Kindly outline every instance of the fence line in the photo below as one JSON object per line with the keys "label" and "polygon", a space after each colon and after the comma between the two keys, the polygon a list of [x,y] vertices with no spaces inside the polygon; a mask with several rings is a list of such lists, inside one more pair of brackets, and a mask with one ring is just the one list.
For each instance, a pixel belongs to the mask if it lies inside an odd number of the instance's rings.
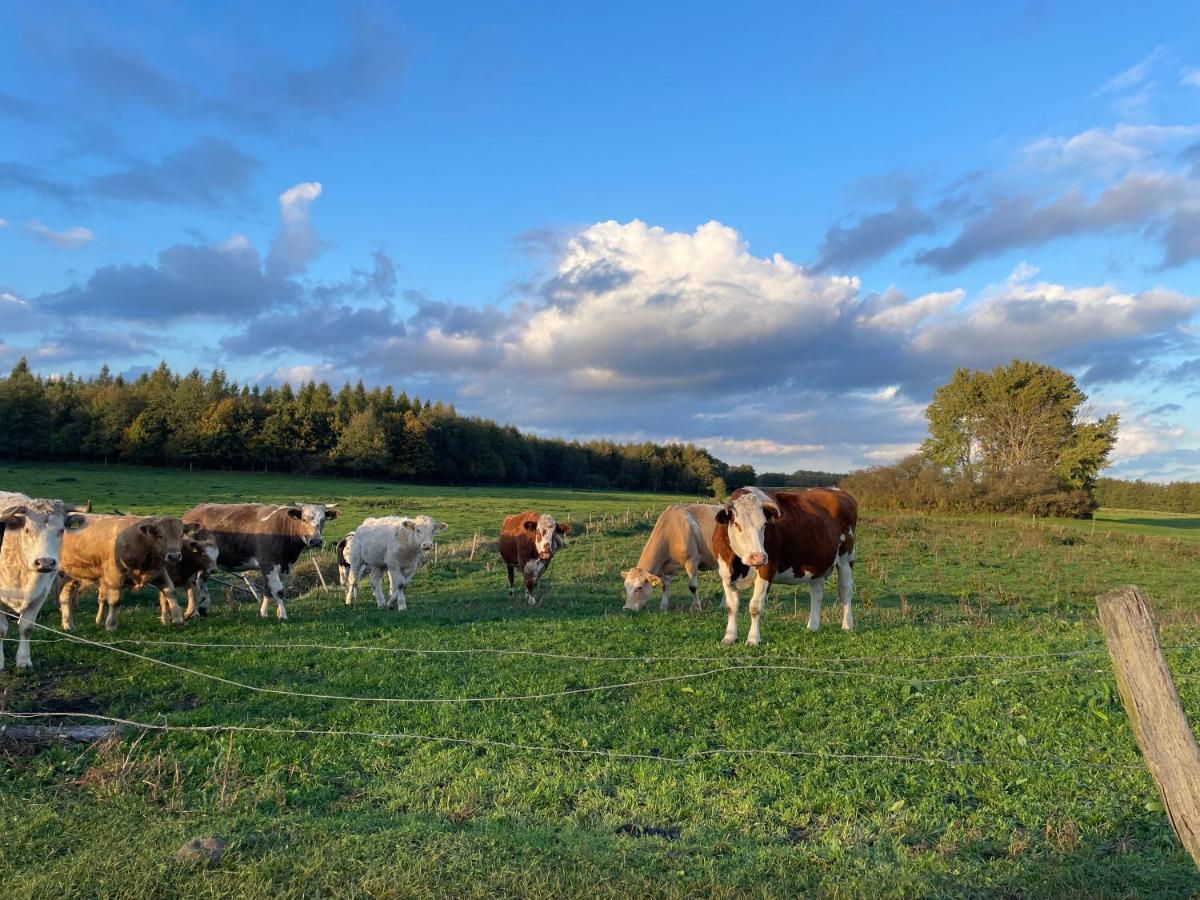
{"label": "fence line", "polygon": [[[256,693],[328,701],[374,703],[406,705],[470,704],[479,703],[547,700],[570,696],[700,679],[719,674],[753,671],[790,671],[816,675],[844,677],[850,675],[861,678],[910,684],[916,682],[923,684],[948,683],[989,678],[1012,678],[1046,674],[1063,675],[1090,674],[1106,674],[1109,670],[1047,668],[1019,671],[971,673],[959,675],[915,679],[909,676],[780,664],[728,664],[696,672],[666,675],[606,684],[527,694],[460,697],[384,697],[331,694],[266,687],[250,684],[138,653],[110,643],[98,642],[75,635],[62,634],[67,641],[103,649],[197,677]],[[50,627],[34,622],[36,628],[52,632]]]}
{"label": "fence line", "polygon": [[199,733],[252,733],[288,736],[313,736],[400,740],[515,750],[526,752],[660,762],[675,765],[685,765],[703,759],[718,756],[761,756],[801,758],[845,762],[889,762],[957,767],[1020,767],[1145,772],[1138,764],[1102,763],[1042,757],[1024,758],[974,758],[878,753],[848,753],[829,750],[779,750],[763,748],[717,748],[690,752],[680,756],[629,752],[604,748],[576,748],[526,744],[483,738],[464,738],[404,732],[387,732],[341,729],[292,728],[231,724],[187,726],[145,722],[85,712],[13,712],[0,710],[0,716],[22,720],[53,718],[81,718],[149,731]]}
{"label": "fence line", "polygon": [[[654,663],[687,662],[723,662],[734,664],[751,661],[771,663],[776,660],[822,662],[832,664],[879,662],[912,665],[933,665],[952,662],[991,661],[1021,661],[1106,655],[1107,651],[1100,644],[1094,647],[1046,651],[1024,654],[959,654],[907,657],[886,654],[845,657],[826,657],[809,654],[766,654],[750,657],[741,657],[730,654],[714,656],[674,656],[647,654],[613,655],[575,654],[517,648],[478,647],[474,648],[424,648],[404,646],[364,645],[348,645],[302,642],[274,642],[258,643],[128,638],[88,642],[98,646],[111,647],[124,644],[192,649],[265,650],[310,650],[404,654],[437,656],[472,655],[514,656],[589,662],[631,662]],[[50,638],[29,638],[32,643],[57,643],[77,640],[76,635]],[[1182,644],[1165,648],[1165,653],[1200,648],[1200,644]],[[900,680],[924,681],[920,676],[895,676]],[[842,674],[873,674],[847,668]]]}

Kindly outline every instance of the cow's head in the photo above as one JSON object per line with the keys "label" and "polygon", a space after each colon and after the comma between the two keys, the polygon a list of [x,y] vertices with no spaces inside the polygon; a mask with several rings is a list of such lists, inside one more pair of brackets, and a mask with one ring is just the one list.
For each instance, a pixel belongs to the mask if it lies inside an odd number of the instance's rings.
{"label": "cow's head", "polygon": [[323,530],[325,522],[338,518],[337,503],[324,504],[318,503],[303,503],[297,502],[286,508],[286,514],[300,524],[301,534],[307,546],[314,549],[320,548],[323,544]]}
{"label": "cow's head", "polygon": [[563,537],[571,531],[570,523],[557,523],[553,517],[548,515],[540,515],[536,521],[529,520],[524,523],[524,528],[531,533],[534,539],[536,551],[540,559],[548,561],[552,558],[555,551],[563,545]]}
{"label": "cow's head", "polygon": [[662,586],[662,579],[658,576],[640,568],[635,567],[621,573],[623,578],[626,597],[624,609],[630,611],[640,611],[648,600],[653,589]]}
{"label": "cow's head", "polygon": [[189,569],[210,575],[216,571],[219,554],[218,547],[208,534],[197,536],[185,535],[181,543],[183,559]]}
{"label": "cow's head", "polygon": [[422,553],[427,552],[433,549],[433,541],[434,535],[443,531],[449,527],[447,523],[435,522],[429,515],[422,515],[412,518],[405,518],[401,520],[401,528],[410,534],[412,539],[417,545]]}
{"label": "cow's head", "polygon": [[137,526],[137,530],[146,544],[149,557],[157,558],[169,563],[179,562],[182,558],[182,543],[186,528],[180,519],[167,516],[153,516],[144,518]]}
{"label": "cow's head", "polygon": [[68,530],[75,530],[85,527],[86,521],[83,515],[67,511],[61,500],[31,499],[17,502],[0,511],[0,528],[4,529],[4,551],[17,560],[20,567],[42,574],[53,573],[58,569],[64,533]]}
{"label": "cow's head", "polygon": [[716,522],[727,526],[728,540],[735,554],[747,565],[751,567],[766,565],[768,560],[764,542],[765,530],[768,524],[777,520],[781,515],[781,509],[776,501],[757,488],[745,488],[735,492],[727,503],[716,515]]}

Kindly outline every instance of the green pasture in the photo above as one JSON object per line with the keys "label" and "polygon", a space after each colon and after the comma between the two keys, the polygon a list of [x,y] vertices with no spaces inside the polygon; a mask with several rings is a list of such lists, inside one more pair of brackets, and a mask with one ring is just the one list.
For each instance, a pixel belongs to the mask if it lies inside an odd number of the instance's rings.
{"label": "green pasture", "polygon": [[[1187,712],[1200,721],[1200,550],[1195,527],[1155,514],[1113,510],[1092,523],[865,515],[859,527],[855,632],[842,633],[837,603],[827,603],[822,631],[806,632],[807,594],[788,587],[772,592],[760,647],[722,648],[717,578],[703,576],[707,612],[688,613],[684,582],[675,582],[676,609],[623,615],[619,571],[633,563],[666,497],[529,488],[428,487],[284,476],[72,466],[0,466],[0,487],[136,512],[178,512],[202,500],[339,500],[343,514],[326,533],[335,538],[371,513],[427,513],[450,523],[438,554],[412,581],[406,613],[377,610],[368,593],[349,609],[335,590],[321,591],[309,558],[300,561],[287,623],[261,619],[236,594],[215,597],[213,614],[175,629],[159,625],[152,596],[127,597],[115,636],[92,624],[85,594],[77,634],[101,647],[61,639],[53,602],[41,615],[32,674],[0,674],[0,707],[10,712],[90,713],[173,727],[218,726],[268,730],[137,731],[92,746],[10,739],[0,744],[0,867],[7,896],[537,897],[830,896],[1194,896],[1200,875],[1175,842],[1125,720],[1095,618],[1095,596],[1118,584],[1137,583],[1152,603]],[[503,515],[526,507],[570,516],[577,529],[543,581],[537,608],[512,600],[490,541]],[[225,837],[230,849],[213,865],[180,865],[173,852],[190,837]],[[328,580],[336,577],[326,551],[316,556]]]}

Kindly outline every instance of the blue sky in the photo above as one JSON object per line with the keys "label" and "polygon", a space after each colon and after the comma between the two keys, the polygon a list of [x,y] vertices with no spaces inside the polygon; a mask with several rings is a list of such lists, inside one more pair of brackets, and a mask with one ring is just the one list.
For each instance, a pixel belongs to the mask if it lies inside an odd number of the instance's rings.
{"label": "blue sky", "polygon": [[163,358],[179,368],[223,366],[238,378],[268,382],[309,377],[388,383],[548,435],[697,440],[728,460],[779,471],[804,466],[839,470],[898,458],[923,438],[922,405],[956,366],[991,367],[1019,354],[1067,367],[1082,380],[1096,413],[1119,411],[1124,425],[1113,472],[1159,479],[1200,478],[1200,10],[1193,4],[864,4],[731,6],[727,4],[242,4],[0,4],[0,367],[24,355],[42,372],[136,371]]}

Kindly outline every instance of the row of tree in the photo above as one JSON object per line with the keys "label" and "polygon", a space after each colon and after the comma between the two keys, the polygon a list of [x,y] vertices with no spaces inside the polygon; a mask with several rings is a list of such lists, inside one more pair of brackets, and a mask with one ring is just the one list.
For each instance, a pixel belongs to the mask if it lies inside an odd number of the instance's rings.
{"label": "row of tree", "polygon": [[93,377],[40,378],[22,359],[0,385],[0,458],[36,460],[109,461],[156,465],[268,470],[309,473],[327,472],[448,483],[544,483],[570,486],[720,495],[756,480],[752,466],[731,466],[692,444],[619,444],[609,441],[576,442],[539,438],[480,418],[460,416],[453,406],[396,393],[389,387],[367,390],[362,383],[335,391],[325,382],[262,388],[229,380],[224,372],[176,374],[165,363],[132,381],[111,374],[106,367]]}
{"label": "row of tree", "polygon": [[1200,514],[1200,482],[1179,481],[1168,483],[1153,483],[1140,480],[1130,481],[1107,478],[1100,478],[1097,484],[1095,494],[1101,506],[1122,509],[1154,510],[1179,513]]}

